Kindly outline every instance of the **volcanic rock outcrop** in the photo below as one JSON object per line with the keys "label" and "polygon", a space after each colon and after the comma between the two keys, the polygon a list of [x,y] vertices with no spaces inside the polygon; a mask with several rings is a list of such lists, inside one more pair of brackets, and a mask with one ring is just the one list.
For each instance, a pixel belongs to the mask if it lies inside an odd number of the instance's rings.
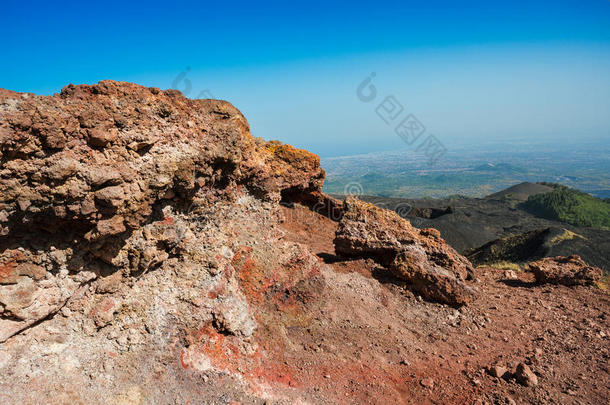
{"label": "volcanic rock outcrop", "polygon": [[601,280],[603,273],[601,269],[597,267],[587,265],[578,255],[572,255],[567,257],[560,257],[544,258],[540,260],[529,263],[529,269],[533,272],[537,282],[545,284],[561,284],[569,286],[580,285],[591,285]]}
{"label": "volcanic rock outcrop", "polygon": [[358,257],[369,257],[388,269],[397,277],[409,283],[412,289],[428,299],[452,305],[462,305],[472,300],[476,295],[475,290],[465,283],[466,279],[473,278],[473,270],[469,261],[460,255],[443,240],[436,229],[417,229],[393,211],[381,209],[372,204],[363,202],[352,196],[348,196],[343,204],[344,214],[338,228],[334,242],[337,253],[347,256]]}
{"label": "volcanic rock outcrop", "polygon": [[0,191],[3,234],[14,233],[37,226],[48,231],[80,231],[87,241],[94,241],[137,228],[151,217],[153,205],[161,201],[190,202],[198,190],[244,187],[257,197],[278,201],[282,190],[319,191],[324,175],[317,156],[276,142],[268,142],[250,137],[248,123],[242,114],[227,102],[212,100],[188,100],[178,92],[105,81],[93,86],[67,86],[55,97],[40,97],[1,90],[0,155],[3,164]]}
{"label": "volcanic rock outcrop", "polygon": [[[138,274],[160,265],[172,256],[180,255],[189,229],[169,230],[155,222],[166,218],[167,209],[185,213],[234,198],[241,187],[260,200],[278,202],[284,189],[304,196],[317,191],[310,199],[317,199],[324,175],[317,156],[276,142],[267,142],[251,137],[246,118],[227,102],[211,100],[189,100],[176,91],[162,91],[130,84],[105,81],[92,86],[67,86],[55,97],[43,97],[0,90],[0,226],[3,237],[0,261],[0,342],[22,329],[58,310],[81,286],[114,269],[124,269],[129,274]],[[192,253],[193,261],[205,261],[205,255]]]}

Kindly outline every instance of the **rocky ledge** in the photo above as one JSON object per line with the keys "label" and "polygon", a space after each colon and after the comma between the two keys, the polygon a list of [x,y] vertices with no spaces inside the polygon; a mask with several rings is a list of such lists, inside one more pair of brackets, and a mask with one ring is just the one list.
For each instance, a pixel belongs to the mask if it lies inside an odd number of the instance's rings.
{"label": "rocky ledge", "polygon": [[[3,238],[0,260],[0,342],[61,308],[74,293],[97,278],[122,269],[126,276],[137,275],[163,264],[170,256],[183,257],[180,251],[188,227],[175,234],[160,227],[170,211],[187,215],[224,201],[228,202],[247,194],[261,201],[279,202],[284,192],[298,193],[315,200],[325,175],[316,155],[275,142],[267,142],[250,136],[248,123],[241,113],[227,102],[212,100],[190,100],[173,90],[165,91],[124,83],[105,81],[93,86],[66,86],[58,96],[43,97],[0,90],[0,227]],[[192,261],[204,262],[209,255],[192,254]]]}

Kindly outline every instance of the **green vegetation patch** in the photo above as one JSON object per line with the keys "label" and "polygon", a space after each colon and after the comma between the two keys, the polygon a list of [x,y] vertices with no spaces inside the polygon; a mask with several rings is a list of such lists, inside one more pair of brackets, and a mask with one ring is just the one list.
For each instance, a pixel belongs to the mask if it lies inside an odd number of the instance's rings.
{"label": "green vegetation patch", "polygon": [[561,185],[553,183],[540,183],[553,187],[553,191],[546,193],[531,196],[520,206],[525,210],[539,217],[563,222],[578,226],[592,227],[604,229],[610,228],[610,204],[604,200],[592,196],[586,193]]}

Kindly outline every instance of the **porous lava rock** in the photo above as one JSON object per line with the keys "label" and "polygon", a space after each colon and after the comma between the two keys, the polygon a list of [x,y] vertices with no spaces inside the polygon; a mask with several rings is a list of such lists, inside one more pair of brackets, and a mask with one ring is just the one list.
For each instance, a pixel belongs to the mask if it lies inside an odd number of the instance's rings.
{"label": "porous lava rock", "polygon": [[88,242],[134,230],[150,219],[154,205],[164,200],[187,203],[199,189],[245,187],[261,198],[279,200],[282,190],[302,191],[320,191],[324,175],[316,155],[276,142],[267,142],[250,136],[248,123],[241,113],[227,102],[214,100],[189,100],[177,91],[167,91],[111,81],[104,81],[94,85],[67,86],[57,95],[46,97],[0,90],[0,157],[2,164],[0,175],[0,217],[3,235],[35,227],[51,232],[79,232]]}
{"label": "porous lava rock", "polygon": [[529,263],[529,269],[533,272],[537,282],[544,284],[562,284],[567,286],[584,285],[591,285],[601,280],[603,273],[600,268],[593,266],[589,266],[579,255],[572,255],[567,257],[556,257],[544,258],[540,260]]}
{"label": "porous lava rock", "polygon": [[[0,230],[2,249],[0,256],[0,342],[29,326],[57,312],[78,289],[103,274],[124,270],[126,274],[138,274],[160,265],[173,255],[182,255],[183,251],[173,251],[184,239],[186,230],[169,230],[167,223],[159,225],[168,209],[178,213],[188,213],[198,207],[235,199],[241,191],[261,201],[279,202],[286,190],[316,203],[324,199],[320,191],[324,176],[318,156],[275,141],[268,142],[251,136],[245,117],[228,102],[213,100],[191,100],[174,90],[163,91],[127,83],[104,81],[94,85],[67,85],[60,93],[50,97],[0,90]],[[217,315],[231,329],[235,323],[234,317]]]}
{"label": "porous lava rock", "polygon": [[463,305],[476,297],[475,289],[465,283],[466,279],[472,278],[473,270],[469,261],[454,250],[440,237],[440,233],[434,229],[418,229],[392,211],[379,208],[370,203],[366,203],[353,196],[348,196],[343,203],[344,214],[339,224],[334,241],[336,253],[350,257],[370,257],[393,273],[397,277],[408,282],[413,290],[430,300],[455,305]]}

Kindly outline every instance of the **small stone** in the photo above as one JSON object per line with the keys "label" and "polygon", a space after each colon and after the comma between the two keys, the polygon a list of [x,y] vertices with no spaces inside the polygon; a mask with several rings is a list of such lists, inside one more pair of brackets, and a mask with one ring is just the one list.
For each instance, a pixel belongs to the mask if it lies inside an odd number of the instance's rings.
{"label": "small stone", "polygon": [[518,277],[514,271],[512,270],[506,270],[504,273],[504,278],[508,280],[514,280],[518,279]]}
{"label": "small stone", "polygon": [[95,322],[96,326],[101,327],[106,325],[110,323],[114,318],[114,314],[118,308],[118,304],[113,298],[109,297],[104,299],[95,306],[90,312],[88,316]]}
{"label": "small stone", "polygon": [[31,203],[29,200],[21,199],[17,201],[20,210],[24,212],[30,207]]}
{"label": "small stone", "polygon": [[128,343],[128,338],[127,334],[122,334],[116,339],[117,343],[121,346],[126,346]]}
{"label": "small stone", "polygon": [[531,369],[527,365],[523,363],[519,363],[516,370],[516,378],[519,383],[525,386],[532,387],[538,385],[538,378]]}
{"label": "small stone", "polygon": [[95,199],[100,203],[106,206],[118,207],[121,206],[125,198],[125,194],[124,189],[120,186],[109,186],[97,191],[95,194]]}
{"label": "small stone", "polygon": [[123,279],[122,273],[119,271],[117,271],[112,274],[108,276],[99,279],[96,285],[96,291],[103,294],[106,293],[113,293],[119,290],[120,286],[122,285]]}
{"label": "small stone", "polygon": [[215,258],[214,259],[213,257],[209,259],[208,264],[208,271],[211,275],[215,275],[219,274],[220,270],[220,265],[219,261]]}
{"label": "small stone", "polygon": [[165,191],[161,197],[163,199],[171,199],[175,197],[175,193],[173,189],[169,189]]}
{"label": "small stone", "polygon": [[508,370],[504,367],[497,365],[495,366],[493,366],[488,369],[489,374],[497,378],[501,378],[506,374]]}
{"label": "small stone", "polygon": [[421,385],[427,388],[433,388],[434,386],[434,380],[430,378],[425,378],[420,381],[420,383]]}

